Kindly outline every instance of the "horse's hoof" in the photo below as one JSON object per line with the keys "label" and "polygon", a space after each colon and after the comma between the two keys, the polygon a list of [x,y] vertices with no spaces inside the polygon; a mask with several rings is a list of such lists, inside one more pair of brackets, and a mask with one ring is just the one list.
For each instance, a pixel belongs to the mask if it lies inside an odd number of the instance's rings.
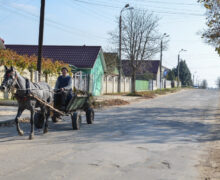
{"label": "horse's hoof", "polygon": [[35,139],[34,138],[34,136],[33,135],[29,135],[29,140]]}
{"label": "horse's hoof", "polygon": [[24,132],[22,130],[17,133],[21,136],[25,135],[24,134]]}
{"label": "horse's hoof", "polygon": [[48,133],[48,129],[44,129],[44,133],[43,131],[44,134]]}

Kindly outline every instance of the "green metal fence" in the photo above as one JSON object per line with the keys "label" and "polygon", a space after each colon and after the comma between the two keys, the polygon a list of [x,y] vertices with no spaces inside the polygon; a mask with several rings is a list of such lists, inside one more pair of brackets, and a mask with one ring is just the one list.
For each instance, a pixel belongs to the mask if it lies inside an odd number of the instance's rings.
{"label": "green metal fence", "polygon": [[136,91],[145,91],[149,90],[149,81],[145,80],[136,80],[135,84],[136,82]]}

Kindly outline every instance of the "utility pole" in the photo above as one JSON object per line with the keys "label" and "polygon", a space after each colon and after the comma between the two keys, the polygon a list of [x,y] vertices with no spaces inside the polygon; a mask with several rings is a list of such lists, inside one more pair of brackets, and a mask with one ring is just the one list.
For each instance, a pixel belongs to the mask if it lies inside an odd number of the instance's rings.
{"label": "utility pole", "polygon": [[119,56],[118,69],[119,73],[118,80],[118,93],[122,92],[121,91],[121,41],[122,27],[122,17],[120,12],[119,25]]}
{"label": "utility pole", "polygon": [[39,31],[38,49],[38,58],[37,65],[38,77],[38,81],[42,80],[41,79],[41,72],[42,56],[42,52],[43,40],[44,26],[44,22],[45,6],[45,0],[41,0],[40,18]]}
{"label": "utility pole", "polygon": [[180,58],[180,54],[178,54],[178,78],[177,87],[179,87],[179,64]]}
{"label": "utility pole", "polygon": [[195,84],[194,82],[194,77],[195,79],[194,75],[195,76],[193,73],[193,88]]}
{"label": "utility pole", "polygon": [[179,70],[180,62],[180,53],[183,52],[187,51],[188,50],[181,49],[178,54],[178,68],[177,66],[178,70],[178,78],[177,87],[179,87],[179,83],[180,85],[179,81],[180,82],[179,72],[180,74]]}
{"label": "utility pole", "polygon": [[163,45],[163,40],[161,40],[161,45],[160,52],[161,50],[160,55],[160,91],[162,88],[162,59],[163,53],[162,55]]}
{"label": "utility pole", "polygon": [[121,74],[122,76],[121,69],[122,71],[121,65],[122,67],[121,62],[121,48],[122,50],[121,46],[122,42],[121,43],[122,37],[122,12],[127,9],[132,10],[133,8],[134,7],[129,7],[129,4],[126,4],[122,9],[120,12],[119,23],[119,53],[118,68],[119,73],[118,80],[118,91],[120,94],[121,90]]}
{"label": "utility pole", "polygon": [[164,33],[161,39],[160,50],[160,91],[162,88],[162,65],[163,51],[163,39],[167,37],[169,37],[169,35],[165,33]]}

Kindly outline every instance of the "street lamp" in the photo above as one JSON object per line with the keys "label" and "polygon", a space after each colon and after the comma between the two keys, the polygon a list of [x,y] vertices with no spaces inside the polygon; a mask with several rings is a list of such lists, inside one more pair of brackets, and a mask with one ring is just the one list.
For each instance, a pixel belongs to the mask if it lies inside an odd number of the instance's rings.
{"label": "street lamp", "polygon": [[179,87],[179,78],[180,80],[179,75],[179,69],[180,55],[181,52],[186,52],[188,50],[182,49],[181,49],[178,54],[178,82],[177,86]]}
{"label": "street lamp", "polygon": [[121,47],[122,31],[122,12],[125,10],[130,10],[134,9],[133,7],[129,7],[129,4],[126,4],[122,9],[120,12],[119,23],[119,56],[118,69],[119,73],[118,80],[118,91],[120,94],[121,90]]}
{"label": "street lamp", "polygon": [[162,89],[162,59],[163,53],[162,55],[163,51],[163,39],[167,37],[169,37],[169,35],[165,33],[164,33],[161,39],[161,43],[160,52],[161,50],[160,55],[160,89]]}

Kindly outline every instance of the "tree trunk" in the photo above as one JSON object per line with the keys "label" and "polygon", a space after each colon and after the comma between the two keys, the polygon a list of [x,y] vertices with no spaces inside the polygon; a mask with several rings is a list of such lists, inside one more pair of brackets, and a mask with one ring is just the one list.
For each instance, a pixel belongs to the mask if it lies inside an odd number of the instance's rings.
{"label": "tree trunk", "polygon": [[45,80],[48,84],[48,74],[45,74]]}
{"label": "tree trunk", "polygon": [[30,70],[30,79],[32,83],[33,81],[33,70]]}
{"label": "tree trunk", "polygon": [[131,58],[132,74],[131,81],[131,93],[135,93],[136,91],[136,82],[135,84],[136,80],[136,66],[134,64],[134,60],[132,60],[134,58]]}
{"label": "tree trunk", "polygon": [[136,76],[133,72],[131,79],[131,93],[135,93],[136,91],[135,80],[136,82]]}

